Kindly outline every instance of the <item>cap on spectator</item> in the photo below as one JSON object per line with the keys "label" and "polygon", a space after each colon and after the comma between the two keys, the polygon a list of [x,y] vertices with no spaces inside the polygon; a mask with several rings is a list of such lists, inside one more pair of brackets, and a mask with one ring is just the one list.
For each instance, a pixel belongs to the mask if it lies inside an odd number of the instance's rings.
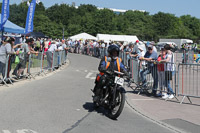
{"label": "cap on spectator", "polygon": [[148,49],[149,48],[153,49],[153,45],[148,45]]}
{"label": "cap on spectator", "polygon": [[136,40],[136,43],[139,43],[139,40]]}

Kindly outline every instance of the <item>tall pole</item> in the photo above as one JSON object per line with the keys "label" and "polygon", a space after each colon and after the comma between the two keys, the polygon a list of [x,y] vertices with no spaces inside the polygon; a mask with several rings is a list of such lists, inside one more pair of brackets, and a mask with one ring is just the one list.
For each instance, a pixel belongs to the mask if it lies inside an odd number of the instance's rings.
{"label": "tall pole", "polygon": [[64,26],[63,29],[63,38],[62,38],[64,41]]}

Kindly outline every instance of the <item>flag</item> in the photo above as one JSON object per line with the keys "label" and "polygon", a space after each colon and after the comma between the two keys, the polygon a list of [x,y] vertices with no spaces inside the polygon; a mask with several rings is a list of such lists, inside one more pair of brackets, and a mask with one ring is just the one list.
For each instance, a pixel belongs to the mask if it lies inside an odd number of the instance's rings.
{"label": "flag", "polygon": [[3,0],[2,6],[1,17],[1,30],[3,30],[3,27],[7,20],[8,20],[9,16],[9,0]]}
{"label": "flag", "polygon": [[33,25],[34,15],[36,4],[36,0],[32,0],[32,2],[30,4],[27,15],[26,21],[26,25],[25,32],[26,34],[32,32],[33,30]]}

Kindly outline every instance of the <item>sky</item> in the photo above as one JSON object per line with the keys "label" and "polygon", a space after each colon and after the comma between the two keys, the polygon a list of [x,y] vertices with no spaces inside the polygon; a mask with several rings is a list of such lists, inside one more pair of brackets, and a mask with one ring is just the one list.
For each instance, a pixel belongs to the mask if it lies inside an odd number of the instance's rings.
{"label": "sky", "polygon": [[[76,6],[78,6],[81,4],[90,4],[94,5],[98,7],[105,8],[113,8],[118,9],[133,10],[131,9],[138,10],[144,10],[148,12],[152,15],[157,13],[160,11],[165,13],[169,13],[173,14],[178,17],[182,16],[183,15],[190,15],[196,17],[200,19],[200,11],[198,10],[200,7],[200,0],[39,0],[43,2],[45,7],[49,7],[57,3],[59,4],[63,3],[68,4],[72,4],[72,2],[75,2]],[[17,3],[15,4],[19,4],[22,1],[20,0],[10,0],[10,4]]]}

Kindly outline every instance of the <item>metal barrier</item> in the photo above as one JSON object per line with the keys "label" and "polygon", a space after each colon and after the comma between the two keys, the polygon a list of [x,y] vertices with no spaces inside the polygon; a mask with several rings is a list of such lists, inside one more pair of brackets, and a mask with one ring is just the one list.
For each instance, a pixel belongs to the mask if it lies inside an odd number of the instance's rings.
{"label": "metal barrier", "polygon": [[6,57],[6,61],[4,65],[3,61],[1,67],[3,68],[0,68],[2,72],[2,81],[7,87],[7,82],[10,82],[12,85],[12,81],[9,76],[9,75],[11,68],[11,56],[9,55],[3,55]]}
{"label": "metal barrier", "polygon": [[[175,68],[176,68],[174,63],[166,63],[152,62],[142,61],[135,59],[131,59],[130,62],[130,70],[132,77],[132,82],[136,84],[136,87],[134,88],[130,86],[134,91],[138,91],[138,95],[139,94],[142,92],[149,93],[149,89],[150,90],[155,94],[161,95],[164,93],[174,94],[174,96],[176,95],[177,85],[177,78],[176,74],[177,72]],[[169,70],[169,67],[173,67],[173,71]],[[178,100],[176,97],[175,98]]]}
{"label": "metal barrier", "polygon": [[200,75],[200,65],[198,64],[179,64],[178,67],[178,96],[183,96],[183,98],[180,103],[182,103],[184,100],[186,96],[190,102],[191,104],[192,102],[189,97],[193,97],[200,98],[200,81],[199,83]]}
{"label": "metal barrier", "polygon": [[33,54],[29,55],[29,60],[28,65],[29,65],[28,69],[29,79],[30,77],[30,76],[34,78],[35,76],[40,75],[41,71],[41,61],[43,54],[43,52],[41,52],[37,54]]}
{"label": "metal barrier", "polygon": [[[11,73],[17,77],[15,78],[25,77],[31,79],[29,78],[34,78],[34,77],[43,73],[45,74],[46,71],[51,70],[51,71],[55,69],[54,68],[64,64],[66,63],[67,56],[65,51],[60,51],[55,54],[57,52],[52,52],[48,51],[46,52],[41,52],[37,54],[31,54],[29,55],[25,53],[21,53],[18,55],[19,59],[19,60],[18,64],[15,64],[15,55],[3,55],[6,57],[6,61],[4,65],[4,63],[0,66],[0,70],[4,70],[3,71],[0,77],[3,83],[7,86],[8,86],[7,83],[8,82],[12,83],[12,78]],[[17,75],[20,74],[22,75]]]}

